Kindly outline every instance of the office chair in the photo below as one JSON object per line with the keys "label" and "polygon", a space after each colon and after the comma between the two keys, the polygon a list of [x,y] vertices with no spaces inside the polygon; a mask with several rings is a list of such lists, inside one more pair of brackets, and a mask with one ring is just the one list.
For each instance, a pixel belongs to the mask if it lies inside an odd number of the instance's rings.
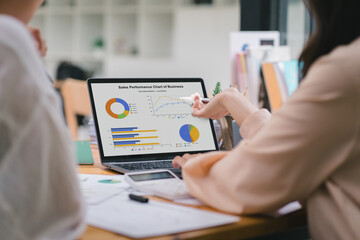
{"label": "office chair", "polygon": [[78,128],[77,115],[82,115],[86,116],[88,115],[92,115],[92,112],[88,92],[87,86],[86,82],[69,78],[70,79],[66,79],[61,88],[61,93],[63,97],[65,114],[66,119],[69,129],[74,140],[78,140]]}

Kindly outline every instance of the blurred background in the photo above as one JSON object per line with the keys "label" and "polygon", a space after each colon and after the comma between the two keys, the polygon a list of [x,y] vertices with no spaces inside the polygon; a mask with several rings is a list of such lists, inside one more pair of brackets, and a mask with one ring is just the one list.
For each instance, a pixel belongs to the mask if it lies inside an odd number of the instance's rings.
{"label": "blurred background", "polygon": [[230,86],[231,78],[231,67],[229,53],[229,33],[233,31],[248,30],[279,30],[281,35],[281,44],[290,46],[292,59],[297,59],[309,30],[306,10],[301,0],[168,0],[47,0],[37,13],[31,24],[36,27],[40,28],[48,44],[49,50],[48,55],[45,59],[46,67],[54,79],[66,78],[66,72],[70,65],[78,66],[86,72],[77,72],[80,79],[92,76],[99,77],[203,77],[209,92],[213,90],[217,82],[221,82],[223,87]]}
{"label": "blurred background", "polygon": [[[107,77],[111,78],[140,77],[200,77],[204,79],[208,94],[212,93],[219,82],[223,90],[233,84],[242,69],[236,67],[238,60],[231,56],[231,32],[240,33],[246,31],[279,31],[278,45],[287,46],[288,52],[285,60],[297,59],[306,40],[313,27],[313,23],[301,0],[46,0],[30,24],[40,29],[47,42],[49,50],[44,62],[49,73],[58,83],[63,83],[67,79],[85,80],[90,77]],[[75,139],[89,139],[87,128],[78,135],[78,125],[88,125],[90,118],[79,117],[79,115],[91,115],[91,109],[88,102],[87,91],[84,86],[69,86],[62,89],[62,84],[56,85],[64,97],[64,110],[68,124]],[[270,108],[270,104],[263,103],[257,90],[250,89],[254,98],[252,103]],[[80,111],[76,113],[74,103],[81,102]],[[256,70],[252,78],[263,74]],[[250,56],[245,69],[250,70]],[[77,120],[69,119],[73,115],[77,115]],[[259,93],[266,96],[266,91]],[[256,67],[260,69],[260,62]],[[64,93],[65,89],[71,89]]]}

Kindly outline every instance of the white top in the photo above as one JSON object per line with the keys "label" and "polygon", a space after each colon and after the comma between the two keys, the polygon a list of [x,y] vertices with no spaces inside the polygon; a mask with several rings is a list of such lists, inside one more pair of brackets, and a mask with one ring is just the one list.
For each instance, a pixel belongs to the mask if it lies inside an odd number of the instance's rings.
{"label": "white top", "polygon": [[0,173],[0,240],[12,239],[74,239],[83,231],[84,208],[78,182],[71,139],[61,114],[60,102],[44,71],[42,63],[33,43],[31,36],[23,24],[14,18],[0,14]]}

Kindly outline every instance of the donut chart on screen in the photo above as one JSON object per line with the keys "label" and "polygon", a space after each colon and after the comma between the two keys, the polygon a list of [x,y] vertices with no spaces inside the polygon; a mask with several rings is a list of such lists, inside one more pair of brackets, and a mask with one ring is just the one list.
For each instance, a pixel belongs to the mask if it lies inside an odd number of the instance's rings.
{"label": "donut chart on screen", "polygon": [[182,139],[187,142],[190,143],[196,142],[199,138],[200,134],[198,129],[194,126],[190,124],[185,124],[180,128],[179,132]]}
{"label": "donut chart on screen", "polygon": [[[129,115],[130,108],[127,102],[122,99],[118,98],[113,98],[109,100],[108,100],[106,104],[106,112],[112,117],[116,119],[122,119]],[[119,114],[113,112],[111,109],[112,104],[115,104],[113,103],[118,103],[122,104],[124,108],[124,112]]]}

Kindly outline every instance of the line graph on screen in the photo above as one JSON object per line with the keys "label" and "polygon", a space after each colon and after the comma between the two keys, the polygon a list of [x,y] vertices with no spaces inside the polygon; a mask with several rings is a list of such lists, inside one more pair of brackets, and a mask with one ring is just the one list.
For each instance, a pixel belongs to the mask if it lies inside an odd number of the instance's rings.
{"label": "line graph on screen", "polygon": [[185,101],[177,97],[167,96],[163,95],[165,96],[148,96],[149,100],[151,103],[152,111],[155,116],[184,115],[191,115],[192,113],[192,107],[191,103]]}

